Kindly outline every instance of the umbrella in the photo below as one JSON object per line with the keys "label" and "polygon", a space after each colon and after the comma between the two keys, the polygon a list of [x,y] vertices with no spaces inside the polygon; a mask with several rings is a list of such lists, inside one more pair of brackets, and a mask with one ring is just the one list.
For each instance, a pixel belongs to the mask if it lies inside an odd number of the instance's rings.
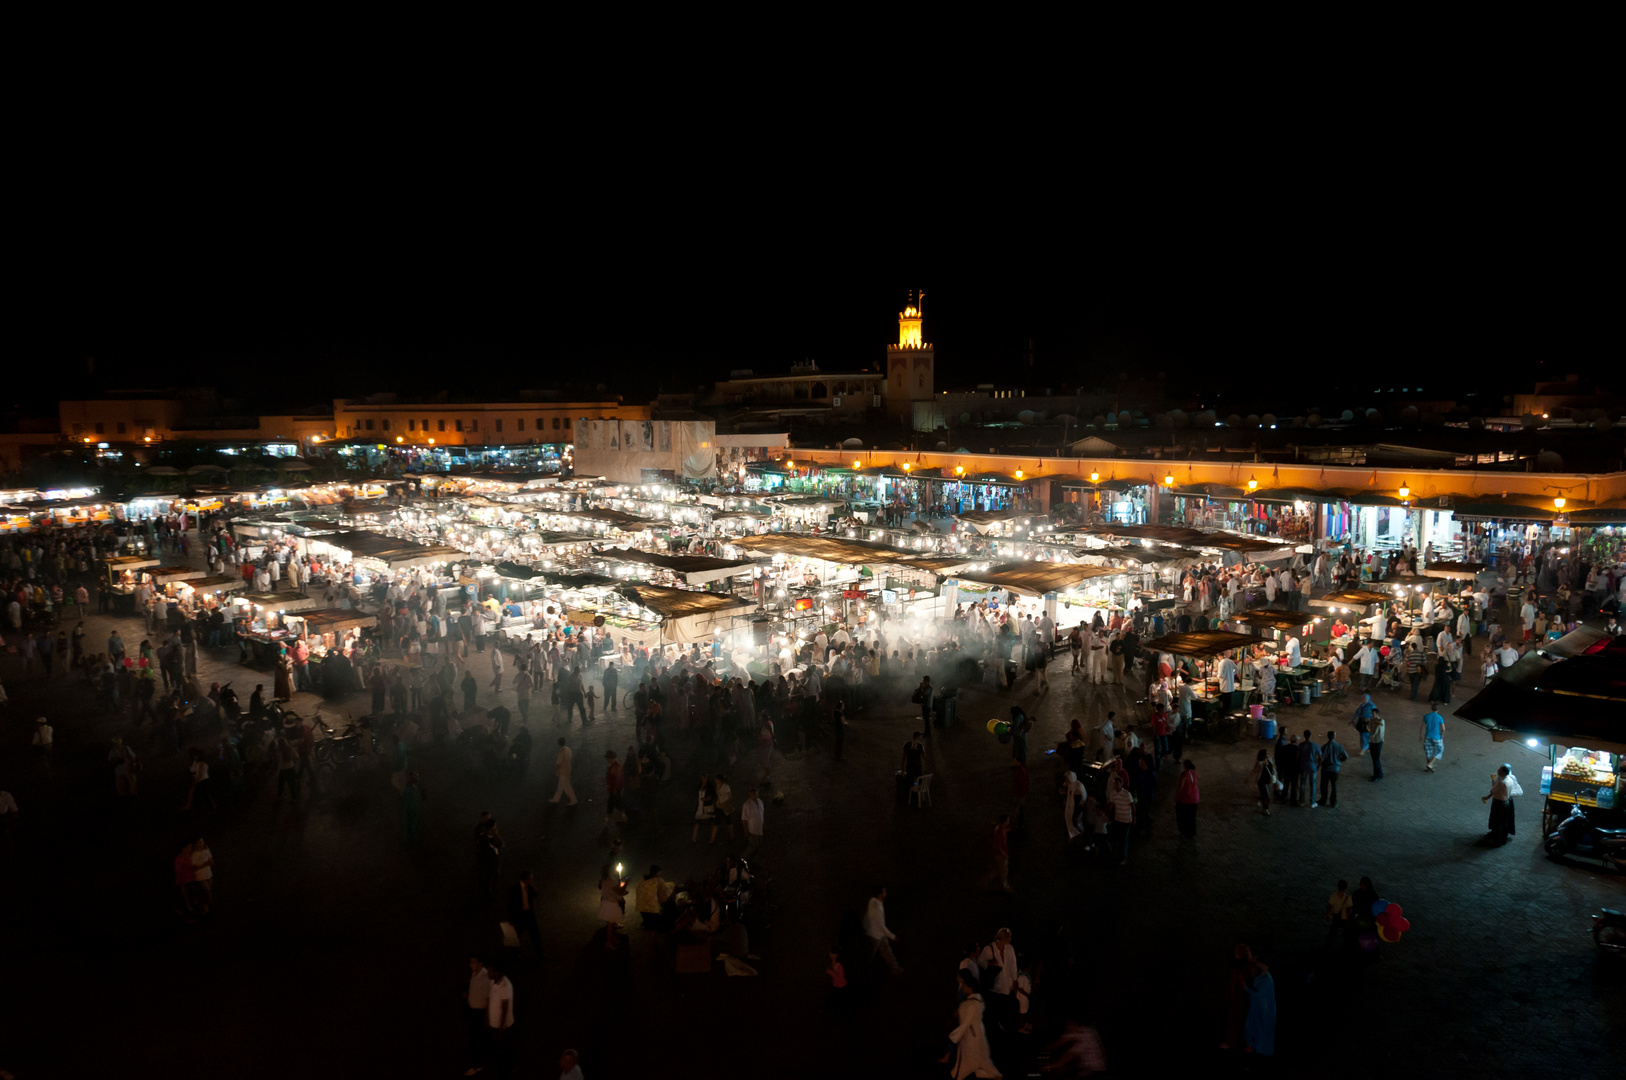
{"label": "umbrella", "polygon": [[168,466],[156,466],[149,469],[149,475],[174,476],[181,475],[181,470]]}
{"label": "umbrella", "polygon": [[310,471],[313,467],[310,463],[297,459],[290,459],[279,462],[278,468],[287,471]]}
{"label": "umbrella", "polygon": [[214,464],[199,464],[190,467],[185,471],[189,475],[196,475],[206,473],[225,473],[228,471],[225,467]]}

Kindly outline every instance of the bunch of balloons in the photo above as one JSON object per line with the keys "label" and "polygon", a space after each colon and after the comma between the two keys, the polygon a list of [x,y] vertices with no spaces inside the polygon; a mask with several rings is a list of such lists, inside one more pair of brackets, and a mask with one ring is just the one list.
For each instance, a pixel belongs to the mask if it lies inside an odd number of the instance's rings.
{"label": "bunch of balloons", "polygon": [[1373,914],[1378,927],[1378,934],[1383,941],[1391,943],[1398,942],[1402,934],[1411,927],[1408,919],[1404,919],[1402,906],[1378,899],[1373,905]]}
{"label": "bunch of balloons", "polygon": [[996,718],[988,721],[986,727],[988,732],[997,736],[1001,743],[1007,743],[1011,742],[1010,724]]}

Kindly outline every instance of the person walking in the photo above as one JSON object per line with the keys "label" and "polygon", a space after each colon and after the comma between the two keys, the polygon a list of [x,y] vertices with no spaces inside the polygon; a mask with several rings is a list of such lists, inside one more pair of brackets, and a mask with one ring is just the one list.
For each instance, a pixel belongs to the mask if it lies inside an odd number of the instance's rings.
{"label": "person walking", "polygon": [[956,1026],[948,1035],[953,1047],[945,1057],[939,1059],[939,1064],[947,1064],[952,1056],[951,1080],[963,1080],[968,1077],[999,1079],[1002,1075],[993,1061],[984,1022],[984,1001],[978,987],[964,968],[955,973],[960,997],[956,1010]]}
{"label": "person walking", "polygon": [[1177,823],[1181,836],[1194,839],[1196,835],[1197,825],[1197,812],[1200,799],[1200,792],[1196,768],[1193,762],[1188,759],[1183,762],[1183,771],[1178,781],[1175,795]]}
{"label": "person walking", "polygon": [[[485,1036],[487,1047],[485,1060],[496,1067],[500,1076],[506,1067],[509,1036],[514,1023],[514,992],[512,983],[496,964],[487,964],[489,981]],[[474,1068],[464,1074],[473,1075],[481,1070]]]}
{"label": "person walking", "polygon": [[605,752],[606,768],[606,825],[618,820],[626,821],[623,797],[625,779],[623,766],[617,759],[616,751],[610,750]]}
{"label": "person walking", "polygon": [[1274,760],[1278,780],[1282,786],[1277,795],[1277,802],[1285,800],[1292,805],[1297,805],[1297,752],[1296,745],[1290,741],[1284,728],[1279,728],[1277,741],[1274,748]]}
{"label": "person walking", "polygon": [[54,742],[54,728],[44,716],[37,718],[35,729],[30,740],[31,752],[37,763],[44,779],[48,781],[52,779],[51,759]]}
{"label": "person walking", "polygon": [[1451,685],[1454,675],[1450,661],[1443,654],[1436,662],[1434,673],[1434,683],[1429,696],[1430,703],[1449,703],[1451,699]]}
{"label": "person walking", "polygon": [[1328,927],[1324,947],[1331,947],[1339,937],[1352,940],[1350,930],[1353,924],[1354,902],[1348,890],[1348,881],[1339,879],[1335,891],[1329,896],[1324,917]]}
{"label": "person walking", "polygon": [[408,773],[402,792],[402,808],[403,837],[406,843],[418,843],[422,838],[422,816],[424,799],[418,773],[414,771]]}
{"label": "person walking", "polygon": [[743,854],[748,857],[758,849],[764,836],[765,816],[765,808],[756,788],[750,788],[745,802],[741,805],[740,812],[741,821],[746,834],[746,846]]}
{"label": "person walking", "polygon": [[895,960],[891,944],[898,937],[886,924],[884,907],[887,891],[885,885],[874,888],[863,919],[863,930],[872,943],[872,957],[881,956],[891,974],[901,975],[903,970]]}
{"label": "person walking", "polygon": [[490,687],[493,692],[500,694],[503,675],[505,669],[502,650],[494,643],[491,655],[491,662],[492,678]]}
{"label": "person walking", "polygon": [[992,875],[1003,892],[1010,893],[1014,891],[1008,882],[1009,870],[1009,843],[1010,815],[1002,813],[996,821],[993,832],[992,843],[993,869]]}
{"label": "person walking", "polygon": [[1065,776],[1061,791],[1064,798],[1064,823],[1069,841],[1076,839],[1082,833],[1077,824],[1086,798],[1085,788],[1074,771],[1068,771]]}
{"label": "person walking", "polygon": [[[923,676],[912,697],[912,701],[920,707],[922,727],[928,736],[931,728],[934,693],[929,676]],[[916,733],[917,739],[920,733]]]}
{"label": "person walking", "polygon": [[137,796],[139,787],[140,762],[133,748],[126,745],[123,739],[115,737],[107,759],[114,767],[115,791],[117,797],[124,798]]}
{"label": "person walking", "polygon": [[1259,805],[1264,815],[1269,816],[1272,793],[1277,780],[1277,774],[1268,750],[1262,749],[1257,752],[1256,761],[1250,775],[1250,783],[1254,785],[1258,795]]}
{"label": "person walking", "polygon": [[563,736],[557,739],[558,749],[555,762],[556,789],[549,800],[550,804],[557,804],[563,797],[568,799],[567,806],[576,806],[578,801],[572,784],[573,753]]}
{"label": "person walking", "polygon": [[1337,805],[1337,786],[1342,764],[1349,756],[1342,745],[1335,741],[1335,733],[1329,730],[1325,744],[1321,747],[1321,791],[1320,802],[1331,808]]}
{"label": "person walking", "polygon": [[1436,763],[1443,759],[1444,745],[1444,718],[1438,711],[1431,709],[1422,719],[1420,734],[1425,756],[1425,772],[1434,773]]}
{"label": "person walking", "polygon": [[1314,742],[1310,730],[1306,729],[1297,747],[1298,757],[1298,770],[1299,802],[1313,808],[1318,806],[1316,789],[1317,769],[1320,762],[1320,749]]}
{"label": "person walking", "polygon": [[1482,797],[1482,803],[1490,802],[1488,830],[1493,842],[1497,846],[1505,845],[1509,837],[1515,834],[1514,799],[1523,792],[1509,764],[1502,764],[1493,776],[1490,791],[1486,796]]}
{"label": "person walking", "polygon": [[1248,1011],[1244,1028],[1244,1042],[1247,1052],[1263,1056],[1274,1056],[1276,1008],[1273,980],[1268,968],[1253,955],[1250,950],[1247,954],[1248,976],[1246,988],[1248,996]]}
{"label": "person walking", "polygon": [[464,992],[468,1053],[470,1064],[464,1075],[469,1076],[477,1074],[484,1066],[486,1059],[486,1033],[488,1026],[488,1009],[491,981],[490,975],[482,959],[477,956],[471,956],[468,961],[469,975],[468,985]]}
{"label": "person walking", "polygon": [[1369,741],[1368,747],[1373,769],[1372,781],[1381,780],[1383,776],[1381,760],[1383,746],[1386,736],[1386,723],[1380,712],[1375,709],[1368,721],[1369,729],[1368,735]]}
{"label": "person walking", "polygon": [[523,870],[516,883],[510,888],[508,898],[508,911],[509,921],[520,938],[529,938],[534,959],[539,966],[542,961],[542,954],[539,928],[536,916],[538,891],[532,870]]}
{"label": "person walking", "polygon": [[1134,821],[1135,809],[1132,795],[1123,780],[1121,770],[1113,770],[1109,779],[1106,802],[1107,823],[1111,846],[1118,859],[1118,866],[1127,864],[1130,831]]}

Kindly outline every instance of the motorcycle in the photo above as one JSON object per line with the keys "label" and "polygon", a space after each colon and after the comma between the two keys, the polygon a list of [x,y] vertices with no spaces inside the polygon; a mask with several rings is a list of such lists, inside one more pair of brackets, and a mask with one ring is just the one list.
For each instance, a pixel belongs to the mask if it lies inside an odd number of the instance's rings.
{"label": "motorcycle", "polygon": [[1599,915],[1593,916],[1593,935],[1595,943],[1600,950],[1619,956],[1626,956],[1626,915],[1617,910],[1604,908]]}
{"label": "motorcycle", "polygon": [[1626,870],[1626,829],[1600,828],[1579,806],[1575,806],[1568,817],[1546,839],[1544,847],[1549,857],[1560,858],[1574,856],[1602,861],[1618,869]]}

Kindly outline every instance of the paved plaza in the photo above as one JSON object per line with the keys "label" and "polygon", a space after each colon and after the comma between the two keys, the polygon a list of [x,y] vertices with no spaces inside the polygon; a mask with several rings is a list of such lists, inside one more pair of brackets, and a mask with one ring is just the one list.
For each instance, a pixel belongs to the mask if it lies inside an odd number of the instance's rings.
{"label": "paved plaza", "polygon": [[[624,712],[588,728],[559,725],[544,697],[531,712],[536,749],[525,777],[487,772],[457,747],[414,749],[426,796],[424,841],[408,847],[388,770],[374,764],[324,773],[318,790],[278,805],[263,774],[212,814],[184,814],[185,758],[142,741],[149,765],[138,800],[116,804],[107,745],[129,726],[100,714],[76,676],[23,677],[12,655],[0,659],[11,706],[0,717],[0,783],[23,810],[0,888],[5,967],[0,1066],[19,1076],[424,1077],[460,1075],[465,1064],[461,993],[469,950],[496,950],[500,906],[476,898],[470,829],[488,808],[505,836],[501,889],[530,867],[541,885],[544,957],[515,971],[517,1076],[552,1076],[561,1049],[579,1048],[586,1077],[935,1076],[954,1008],[954,970],[966,944],[1010,926],[1019,953],[1057,957],[1057,928],[1072,953],[1075,994],[1039,993],[1037,1044],[1061,1015],[1082,1015],[1099,1029],[1113,1075],[1234,1070],[1240,1059],[1220,1054],[1228,957],[1244,941],[1274,970],[1279,1006],[1277,1076],[1605,1076],[1626,1017],[1626,965],[1595,954],[1589,914],[1626,901],[1626,877],[1546,860],[1539,845],[1539,756],[1450,717],[1442,770],[1425,774],[1417,729],[1424,705],[1375,694],[1389,721],[1385,780],[1373,784],[1367,758],[1348,761],[1337,808],[1257,810],[1247,777],[1259,740],[1188,742],[1203,791],[1196,839],[1177,835],[1172,804],[1176,767],[1164,765],[1150,836],[1133,838],[1127,867],[1101,864],[1067,849],[1051,747],[1074,719],[1143,716],[1123,687],[1087,685],[1055,663],[1048,694],[1026,679],[1010,692],[965,691],[957,725],[932,733],[933,806],[901,806],[892,777],[916,717],[905,686],[853,716],[843,763],[824,745],[776,757],[760,861],[767,907],[748,924],[756,977],[675,974],[668,951],[629,920],[631,949],[606,954],[596,919],[598,870],[607,855],[602,754],[635,741]],[[723,750],[671,729],[672,781],[637,793],[621,856],[634,882],[653,861],[674,881],[714,872],[725,848],[689,841],[697,778]],[[1405,911],[1412,929],[1368,964],[1323,952],[1323,904],[1336,879],[1366,876]],[[825,1016],[825,952],[883,883],[901,977],[858,966],[856,1016]],[[983,728],[1016,704],[1035,717],[1025,828],[1012,843],[1010,895],[987,885],[991,824],[1010,804],[1010,752]],[[216,859],[216,915],[195,927],[175,917],[170,860],[192,832],[205,834]],[[1517,837],[1503,849],[1486,846],[1483,795],[1504,760],[1523,781]],[[554,739],[562,733],[575,749],[578,809],[548,815]],[[1284,723],[1359,748],[1348,710],[1288,709]],[[201,682],[231,680],[243,698],[271,674],[238,666],[235,646],[200,657]],[[34,716],[56,722],[54,777],[46,781],[26,752]],[[86,643],[99,648],[115,624],[132,646],[142,638],[137,620],[90,616]],[[361,694],[322,711],[330,723],[368,710]],[[483,656],[472,654],[483,708],[497,704]],[[753,770],[747,754],[729,770],[740,798]],[[1005,1075],[1023,1075],[1031,1047],[1014,1045]],[[309,716],[318,699],[300,693],[292,707]]]}

